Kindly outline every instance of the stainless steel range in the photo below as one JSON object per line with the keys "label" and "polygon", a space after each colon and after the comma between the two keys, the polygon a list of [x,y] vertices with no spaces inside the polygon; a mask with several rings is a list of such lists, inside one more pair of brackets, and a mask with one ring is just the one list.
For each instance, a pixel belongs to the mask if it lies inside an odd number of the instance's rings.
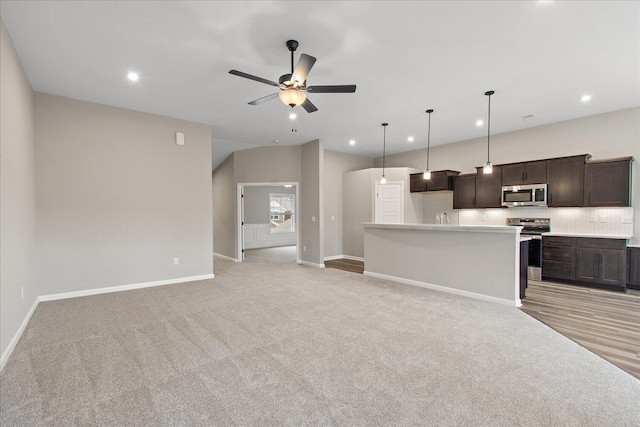
{"label": "stainless steel range", "polygon": [[528,273],[530,279],[537,280],[541,280],[542,252],[542,233],[550,231],[550,218],[507,218],[506,223],[507,226],[522,226],[521,235],[529,237],[532,239],[529,243],[529,250]]}

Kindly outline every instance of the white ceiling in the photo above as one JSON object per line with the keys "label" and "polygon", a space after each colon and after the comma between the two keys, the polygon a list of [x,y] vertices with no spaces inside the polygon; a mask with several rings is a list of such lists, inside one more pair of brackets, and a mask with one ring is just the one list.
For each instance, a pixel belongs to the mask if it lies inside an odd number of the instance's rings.
{"label": "white ceiling", "polygon": [[[1,1],[0,10],[34,90],[77,99],[210,124],[212,129],[214,167],[235,150],[268,145],[294,145],[321,138],[327,149],[375,157],[382,155],[382,122],[387,122],[387,154],[426,147],[427,109],[433,107],[431,142],[435,146],[486,135],[486,128],[473,124],[487,115],[487,90],[497,91],[492,98],[492,134],[607,112],[640,105],[640,3],[636,1],[506,2],[403,2],[399,1],[309,2],[262,1],[258,2],[177,2],[117,1],[103,2]],[[290,55],[284,44],[290,38],[301,43],[296,55],[307,53],[318,59],[308,78],[308,85],[357,84],[356,94],[316,94],[309,97],[320,110],[310,115],[297,106],[297,132],[291,132],[290,108],[275,100],[253,107],[246,103],[278,90],[270,86],[228,74],[231,68],[273,80],[290,71]],[[125,78],[130,69],[141,74],[136,84]],[[578,101],[584,93],[593,97],[589,104]],[[415,143],[406,142],[409,135],[415,136]],[[536,119],[523,120],[532,113]]]}

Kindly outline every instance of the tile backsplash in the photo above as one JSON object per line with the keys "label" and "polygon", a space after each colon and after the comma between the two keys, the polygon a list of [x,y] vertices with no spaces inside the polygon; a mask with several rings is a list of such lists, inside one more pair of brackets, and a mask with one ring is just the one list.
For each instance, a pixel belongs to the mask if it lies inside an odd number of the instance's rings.
{"label": "tile backsplash", "polygon": [[459,225],[506,225],[506,218],[550,218],[551,232],[562,233],[591,234],[598,234],[616,236],[633,236],[634,211],[633,207],[561,208],[522,207],[524,208],[459,210]]}

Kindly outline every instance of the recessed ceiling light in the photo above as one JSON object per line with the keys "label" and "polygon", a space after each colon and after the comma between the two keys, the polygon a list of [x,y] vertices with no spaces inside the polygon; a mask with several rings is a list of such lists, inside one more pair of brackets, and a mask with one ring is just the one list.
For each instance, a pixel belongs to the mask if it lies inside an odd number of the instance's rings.
{"label": "recessed ceiling light", "polygon": [[137,73],[133,72],[129,72],[127,75],[127,78],[132,81],[137,81],[139,79],[139,75]]}
{"label": "recessed ceiling light", "polygon": [[484,121],[482,120],[477,120],[475,123],[476,126],[482,126],[484,123]]}
{"label": "recessed ceiling light", "polygon": [[591,95],[583,95],[580,99],[580,101],[585,102],[587,102],[591,100]]}
{"label": "recessed ceiling light", "polygon": [[291,113],[290,115],[289,113],[289,118],[293,120],[294,119],[297,117],[295,113]]}
{"label": "recessed ceiling light", "polygon": [[414,142],[414,138],[413,136],[409,136],[408,138],[408,142]]}
{"label": "recessed ceiling light", "polygon": [[354,144],[355,146],[356,141],[352,139],[352,140],[349,141],[349,145],[353,146]]}
{"label": "recessed ceiling light", "polygon": [[277,140],[273,140],[273,143],[277,143],[276,144],[280,142],[280,141],[276,139]]}
{"label": "recessed ceiling light", "polygon": [[522,119],[527,120],[535,119],[536,117],[535,115],[531,114],[523,116],[522,115]]}

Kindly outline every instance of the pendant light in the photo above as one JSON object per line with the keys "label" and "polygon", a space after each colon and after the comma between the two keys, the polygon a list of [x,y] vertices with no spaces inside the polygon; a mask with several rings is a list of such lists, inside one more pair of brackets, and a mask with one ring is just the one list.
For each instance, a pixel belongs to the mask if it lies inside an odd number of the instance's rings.
{"label": "pendant light", "polygon": [[490,130],[491,108],[491,96],[496,92],[492,91],[488,91],[484,93],[488,98],[488,106],[487,137],[487,161],[483,167],[483,174],[492,174],[493,171],[492,164],[490,161]]}
{"label": "pendant light", "polygon": [[427,155],[427,159],[426,168],[424,171],[423,175],[423,179],[428,180],[432,179],[431,178],[431,172],[429,168],[429,162],[430,140],[430,126],[431,114],[435,111],[432,109],[426,110],[429,116],[428,125],[428,138]]}
{"label": "pendant light", "polygon": [[383,140],[383,160],[382,175],[380,180],[380,184],[386,184],[387,181],[385,175],[385,167],[386,147],[386,128],[388,125],[388,123],[382,123],[383,129],[384,129]]}

